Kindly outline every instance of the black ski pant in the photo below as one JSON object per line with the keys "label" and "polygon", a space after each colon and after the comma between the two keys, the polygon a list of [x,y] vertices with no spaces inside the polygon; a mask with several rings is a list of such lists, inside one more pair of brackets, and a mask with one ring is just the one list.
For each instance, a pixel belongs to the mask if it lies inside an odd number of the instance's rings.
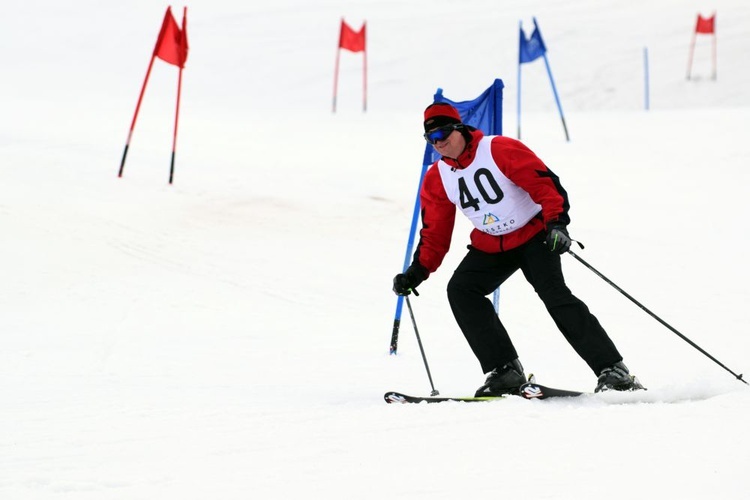
{"label": "black ski pant", "polygon": [[488,296],[520,268],[527,281],[531,284],[557,326],[572,347],[597,375],[602,369],[622,360],[622,356],[596,318],[584,303],[573,295],[565,283],[562,272],[560,256],[548,250],[542,232],[520,247],[504,252],[491,254],[479,251],[469,245],[469,252],[458,266],[448,284],[447,290],[450,306],[458,324],[485,373],[516,359],[518,355],[507,331],[496,313],[491,301]]}

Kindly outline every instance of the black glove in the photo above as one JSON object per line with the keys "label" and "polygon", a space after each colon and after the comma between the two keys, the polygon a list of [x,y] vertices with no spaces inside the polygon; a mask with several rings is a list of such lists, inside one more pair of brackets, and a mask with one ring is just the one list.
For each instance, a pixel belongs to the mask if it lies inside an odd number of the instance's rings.
{"label": "black glove", "polygon": [[417,262],[409,266],[404,273],[396,275],[393,280],[393,290],[396,295],[409,295],[411,291],[421,284],[426,279],[429,274],[427,270]]}
{"label": "black glove", "polygon": [[570,249],[572,241],[567,231],[565,224],[558,222],[552,222],[547,227],[547,232],[546,243],[550,251],[555,253],[562,254],[566,252]]}

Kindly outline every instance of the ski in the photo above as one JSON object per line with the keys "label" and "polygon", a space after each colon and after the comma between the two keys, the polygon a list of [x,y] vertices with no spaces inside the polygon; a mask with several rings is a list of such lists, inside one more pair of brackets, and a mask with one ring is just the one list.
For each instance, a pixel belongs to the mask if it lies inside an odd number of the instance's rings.
{"label": "ski", "polygon": [[576,397],[584,395],[589,393],[549,387],[532,382],[527,382],[520,387],[518,393],[499,396],[463,397],[449,397],[431,396],[427,397],[417,396],[412,396],[393,391],[385,393],[384,398],[387,403],[398,403],[402,404],[425,403],[460,402],[484,402],[500,400],[512,395],[520,396],[526,399],[545,399],[567,397]]}
{"label": "ski", "polygon": [[384,398],[387,403],[398,403],[402,404],[419,403],[431,403],[454,402],[485,402],[503,399],[507,396],[494,396],[472,397],[451,397],[429,396],[430,397],[412,396],[393,391],[385,393]]}

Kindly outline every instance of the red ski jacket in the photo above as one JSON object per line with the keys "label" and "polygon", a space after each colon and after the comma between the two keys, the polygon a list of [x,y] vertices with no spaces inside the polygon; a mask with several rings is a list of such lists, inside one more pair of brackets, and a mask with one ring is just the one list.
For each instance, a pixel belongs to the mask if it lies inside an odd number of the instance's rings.
{"label": "red ski jacket", "polygon": [[[425,174],[420,194],[422,227],[413,263],[418,263],[430,273],[434,272],[441,264],[450,247],[457,205],[477,227],[470,234],[471,247],[486,253],[498,253],[515,248],[525,243],[553,222],[569,224],[567,194],[560,184],[559,179],[530,149],[517,140],[502,136],[484,136],[482,131],[469,128],[471,139],[458,159],[443,158],[434,163]],[[481,226],[481,217],[494,223],[494,232]],[[459,179],[463,170],[475,172],[467,179]],[[481,207],[485,214],[470,215]],[[517,227],[502,223],[503,219],[515,223]],[[516,212],[523,213],[520,219],[515,217]]]}

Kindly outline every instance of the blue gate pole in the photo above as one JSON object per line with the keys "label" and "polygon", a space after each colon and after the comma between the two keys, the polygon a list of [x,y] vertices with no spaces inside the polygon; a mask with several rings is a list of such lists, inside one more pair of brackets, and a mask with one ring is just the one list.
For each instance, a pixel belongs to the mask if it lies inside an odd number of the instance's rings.
{"label": "blue gate pole", "polygon": [[570,140],[559,98],[553,78],[551,70],[546,53],[544,53],[543,56],[545,64],[550,80],[554,97],[559,111],[566,138],[566,142]]}
{"label": "blue gate pole", "polygon": [[[416,197],[414,205],[413,214],[408,241],[403,266],[403,272],[407,269],[411,260],[416,233],[417,224],[419,219],[421,185],[427,169],[431,163],[427,163],[428,154],[430,154],[429,145],[427,147],[418,185]],[[390,345],[390,354],[394,355],[397,354],[399,330],[404,298],[403,296],[398,296]]]}
{"label": "blue gate pole", "polygon": [[[518,61],[517,84],[517,139],[521,141],[521,61],[520,63],[521,56],[520,52],[521,50],[521,46],[519,42],[519,56]],[[519,30],[520,36],[523,36],[522,24],[519,20]]]}
{"label": "blue gate pole", "polygon": [[648,55],[648,51],[647,47],[644,47],[644,77],[645,83],[644,81],[645,88],[644,86],[645,94],[645,100],[644,104],[645,106],[645,110],[650,110],[649,85],[649,68]]}

